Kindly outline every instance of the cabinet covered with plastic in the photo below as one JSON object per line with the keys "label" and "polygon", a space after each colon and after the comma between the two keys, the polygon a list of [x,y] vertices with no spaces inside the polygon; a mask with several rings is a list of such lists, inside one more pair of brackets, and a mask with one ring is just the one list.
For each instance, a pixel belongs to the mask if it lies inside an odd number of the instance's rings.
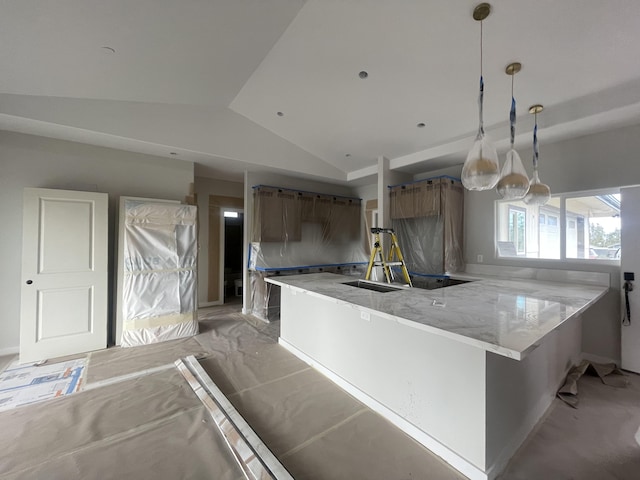
{"label": "cabinet covered with plastic", "polygon": [[263,319],[277,318],[279,309],[279,288],[264,282],[267,276],[329,271],[351,274],[363,273],[368,257],[365,251],[363,232],[364,217],[362,212],[361,199],[357,198],[264,185],[255,185],[253,189],[253,204],[249,251],[249,274],[251,296],[248,303],[249,311]]}
{"label": "cabinet covered with plastic", "polygon": [[390,210],[393,227],[396,231],[408,269],[412,274],[439,275],[464,270],[463,249],[463,224],[464,188],[459,179],[443,176],[390,187]]}

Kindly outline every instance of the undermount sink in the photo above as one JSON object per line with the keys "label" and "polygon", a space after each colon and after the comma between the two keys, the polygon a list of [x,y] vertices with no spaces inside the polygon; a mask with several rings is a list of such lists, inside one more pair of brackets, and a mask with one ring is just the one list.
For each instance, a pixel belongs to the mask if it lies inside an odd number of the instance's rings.
{"label": "undermount sink", "polygon": [[346,285],[369,290],[384,293],[401,290],[405,287],[387,285],[378,283],[370,282],[362,280],[356,280],[352,281],[343,283],[343,285]]}

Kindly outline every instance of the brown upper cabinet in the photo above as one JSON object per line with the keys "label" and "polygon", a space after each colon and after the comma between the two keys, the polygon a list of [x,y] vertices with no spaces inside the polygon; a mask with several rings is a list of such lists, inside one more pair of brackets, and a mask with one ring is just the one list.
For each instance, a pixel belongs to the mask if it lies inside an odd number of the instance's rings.
{"label": "brown upper cabinet", "polygon": [[254,190],[254,208],[252,242],[275,242],[302,241],[302,223],[318,223],[322,225],[324,238],[329,242],[340,242],[360,239],[361,225],[361,199],[344,197],[265,186],[256,186]]}

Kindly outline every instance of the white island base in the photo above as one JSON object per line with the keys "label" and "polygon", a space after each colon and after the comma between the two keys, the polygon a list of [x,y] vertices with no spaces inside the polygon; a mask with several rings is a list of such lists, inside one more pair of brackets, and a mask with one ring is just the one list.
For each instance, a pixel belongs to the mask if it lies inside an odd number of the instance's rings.
{"label": "white island base", "polygon": [[[291,285],[296,280],[282,277],[268,280],[281,286],[281,345],[317,369],[345,390],[396,425],[469,478],[474,479],[493,479],[499,474],[550,405],[569,368],[581,359],[581,326],[576,314],[544,336],[544,341],[519,361],[440,334],[435,329],[431,332],[394,319],[388,314]],[[370,292],[371,298],[389,293]]]}

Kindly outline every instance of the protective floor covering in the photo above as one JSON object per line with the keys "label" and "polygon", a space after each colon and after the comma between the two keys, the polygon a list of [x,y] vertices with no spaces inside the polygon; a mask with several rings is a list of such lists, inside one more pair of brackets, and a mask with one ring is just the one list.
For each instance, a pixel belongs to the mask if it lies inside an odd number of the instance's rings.
{"label": "protective floor covering", "polygon": [[630,374],[630,383],[626,389],[604,385],[598,376],[582,376],[579,381],[580,399],[579,409],[574,409],[557,398],[546,417],[512,459],[511,463],[499,479],[504,480],[557,479],[603,480],[632,480],[640,478],[640,395],[640,375]]}
{"label": "protective floor covering", "polygon": [[[274,324],[266,325],[234,311],[213,308],[201,311],[201,334],[191,340],[133,349],[114,349],[92,354],[89,366],[90,383],[170,363],[176,355],[206,353],[202,366],[254,429],[297,480],[321,480],[358,479],[377,480],[460,479],[465,478],[427,450],[278,345],[274,335]],[[38,404],[21,407],[0,414],[0,478],[19,479],[223,479],[238,480],[243,477],[197,398],[176,370],[170,369]],[[577,411],[556,399],[547,415],[510,463],[500,480],[552,479],[621,480],[640,478],[640,449],[634,437],[640,437],[640,376],[630,375],[630,387],[622,389],[603,385],[597,377],[580,378],[581,404]]]}
{"label": "protective floor covering", "polygon": [[209,354],[193,337],[154,344],[128,348],[116,347],[89,353],[89,359],[87,377],[87,383],[92,383],[149,369],[172,364],[175,360],[192,354],[198,358]]}
{"label": "protective floor covering", "polygon": [[163,479],[172,480],[181,478],[200,479],[210,478],[236,480],[242,478],[241,472],[207,417],[204,408],[177,370],[169,370],[62,398],[0,413],[0,452],[0,477],[10,479]]}

